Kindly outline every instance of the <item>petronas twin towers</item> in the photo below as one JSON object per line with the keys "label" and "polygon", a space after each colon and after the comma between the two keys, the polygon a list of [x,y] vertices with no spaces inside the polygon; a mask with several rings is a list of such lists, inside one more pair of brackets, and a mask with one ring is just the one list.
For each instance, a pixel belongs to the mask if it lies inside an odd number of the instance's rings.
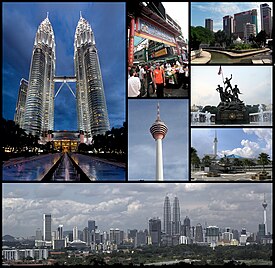
{"label": "petronas twin towers", "polygon": [[[70,77],[70,81],[76,82],[76,94],[78,125],[78,130],[86,135],[86,137],[91,137],[98,134],[103,134],[110,128],[102,79],[99,61],[93,32],[88,21],[84,19],[80,12],[80,18],[77,25],[75,33],[74,50],[75,77]],[[54,130],[54,87],[55,81],[59,81],[55,76],[55,67],[56,59],[54,31],[47,14],[47,19],[42,21],[38,28],[35,39],[29,75],[29,83],[27,93],[23,123],[23,127],[27,133],[30,133],[41,137]],[[67,79],[65,75],[64,82]]]}

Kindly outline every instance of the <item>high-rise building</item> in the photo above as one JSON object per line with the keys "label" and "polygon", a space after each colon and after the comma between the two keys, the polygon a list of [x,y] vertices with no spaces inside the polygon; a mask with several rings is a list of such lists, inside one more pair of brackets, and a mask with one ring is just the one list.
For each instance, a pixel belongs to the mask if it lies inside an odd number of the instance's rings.
{"label": "high-rise building", "polygon": [[86,245],[89,245],[91,241],[91,233],[88,228],[89,227],[85,227],[83,230],[83,241],[86,242]]}
{"label": "high-rise building", "polygon": [[264,196],[264,200],[262,204],[262,205],[264,209],[263,218],[263,223],[265,226],[265,235],[267,235],[267,228],[266,215],[266,211],[267,203],[265,199],[265,194]]}
{"label": "high-rise building", "polygon": [[213,32],[213,20],[211,19],[205,19],[205,28],[208,29],[212,32]]}
{"label": "high-rise building", "polygon": [[244,38],[246,42],[249,42],[249,38],[252,36],[255,37],[256,35],[256,28],[255,24],[247,23],[244,26]]}
{"label": "high-rise building", "polygon": [[88,21],[83,18],[81,14],[75,32],[74,51],[74,57],[76,81],[77,81],[76,86],[77,111],[78,117],[78,130],[83,131],[87,138],[93,136],[91,135],[103,134],[110,129],[104,90],[98,54],[92,29]]}
{"label": "high-rise building", "polygon": [[94,220],[89,220],[88,223],[88,228],[89,232],[95,231],[96,227],[95,222]]}
{"label": "high-rise building", "polygon": [[244,38],[244,28],[247,22],[255,25],[256,29],[256,34],[258,33],[257,14],[257,9],[253,9],[251,10],[250,10],[234,14],[234,33],[235,37],[236,37]]}
{"label": "high-rise building", "polygon": [[43,240],[46,241],[50,241],[52,240],[51,225],[51,214],[43,214]]}
{"label": "high-rise building", "polygon": [[58,240],[62,240],[63,238],[63,225],[59,225],[57,231],[57,238]]}
{"label": "high-rise building", "polygon": [[233,17],[229,15],[225,16],[223,18],[223,30],[229,39],[230,38],[231,38],[233,31]]}
{"label": "high-rise building", "polygon": [[54,114],[54,83],[53,79],[55,74],[55,41],[53,29],[47,14],[47,18],[41,22],[36,33],[33,50],[30,70],[29,79],[29,85],[26,98],[25,114],[23,127],[27,133],[39,136],[49,131],[53,130]]}
{"label": "high-rise building", "polygon": [[73,241],[79,240],[78,239],[78,229],[76,225],[74,228],[73,226]]}
{"label": "high-rise building", "polygon": [[154,218],[149,220],[149,233],[151,240],[151,244],[156,246],[160,246],[161,240],[161,220],[157,218]]}
{"label": "high-rise building", "polygon": [[15,123],[19,125],[20,128],[23,128],[24,120],[25,109],[26,101],[28,86],[28,81],[22,78],[20,82],[20,83],[17,102],[15,115],[14,118]]}
{"label": "high-rise building", "polygon": [[264,30],[269,38],[271,37],[272,29],[272,14],[270,6],[266,3],[262,4],[260,6],[261,26],[261,30]]}
{"label": "high-rise building", "polygon": [[181,226],[180,217],[180,208],[179,201],[178,197],[176,197],[174,198],[173,207],[173,229],[172,234],[175,235],[180,235],[180,224]]}
{"label": "high-rise building", "polygon": [[164,210],[163,219],[164,227],[163,232],[167,235],[172,235],[172,230],[171,213],[171,209],[170,200],[168,196],[166,196],[164,202]]}
{"label": "high-rise building", "polygon": [[203,229],[201,224],[199,222],[196,226],[195,231],[195,241],[198,242],[203,242]]}
{"label": "high-rise building", "polygon": [[206,229],[206,242],[209,243],[214,243],[218,242],[219,238],[219,228],[216,226],[208,226]]}
{"label": "high-rise building", "polygon": [[163,181],[163,167],[162,148],[162,139],[164,139],[167,133],[168,129],[164,122],[162,122],[160,118],[160,113],[159,104],[158,102],[157,111],[157,118],[156,120],[151,127],[150,130],[151,133],[156,142],[156,180],[159,181]]}
{"label": "high-rise building", "polygon": [[35,241],[36,240],[42,240],[43,237],[42,232],[42,231],[39,227],[36,231]]}

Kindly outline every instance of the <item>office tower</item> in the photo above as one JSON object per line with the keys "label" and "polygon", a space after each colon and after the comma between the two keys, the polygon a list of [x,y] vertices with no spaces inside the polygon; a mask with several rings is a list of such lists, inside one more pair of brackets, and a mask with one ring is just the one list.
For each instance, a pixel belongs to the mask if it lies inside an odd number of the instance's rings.
{"label": "office tower", "polygon": [[250,37],[252,36],[255,37],[256,35],[256,27],[255,25],[250,23],[246,23],[244,26],[244,39],[248,42]]}
{"label": "office tower", "polygon": [[211,19],[205,19],[205,28],[208,29],[212,32],[213,32],[213,20]]}
{"label": "office tower", "polygon": [[172,225],[171,220],[171,210],[170,201],[168,196],[165,197],[164,206],[164,215],[163,217],[164,229],[163,229],[165,234],[168,235],[172,235],[172,231],[171,229]]}
{"label": "office tower", "polygon": [[206,229],[206,241],[207,243],[211,243],[215,242],[214,243],[218,242],[219,238],[219,228],[216,226],[208,226]]}
{"label": "office tower", "polygon": [[43,235],[42,237],[42,231],[39,227],[36,231],[35,241],[36,240],[42,240],[43,238],[42,239]]}
{"label": "office tower", "polygon": [[146,245],[146,232],[145,232],[141,230],[137,232],[136,239],[136,246],[142,246]]}
{"label": "office tower", "polygon": [[174,198],[173,207],[173,235],[180,235],[180,224],[181,226],[180,219],[180,208],[179,201],[178,197],[176,197]]}
{"label": "office tower", "polygon": [[237,230],[232,230],[233,235],[233,239],[235,239],[239,241],[239,231]]}
{"label": "office tower", "polygon": [[112,228],[111,227],[109,232],[110,236],[110,241],[111,243],[115,243],[115,230]]}
{"label": "office tower", "polygon": [[62,240],[63,238],[63,225],[59,225],[57,231],[57,238],[58,240]]}
{"label": "office tower", "polygon": [[128,233],[128,240],[135,241],[137,234],[137,230],[135,229],[131,230],[129,230]]}
{"label": "office tower", "polygon": [[266,210],[267,204],[265,198],[265,194],[264,196],[264,200],[262,204],[263,208],[264,208],[263,219],[263,223],[265,226],[265,235],[267,235],[267,230],[266,215]]}
{"label": "office tower", "polygon": [[154,218],[149,220],[149,234],[151,238],[151,241],[152,245],[156,246],[160,246],[161,240],[161,220],[157,218]]}
{"label": "office tower", "polygon": [[28,81],[22,78],[20,82],[20,83],[17,102],[15,115],[14,118],[14,122],[19,125],[20,128],[23,128],[24,118],[26,101],[28,86]]}
{"label": "office tower", "polygon": [[91,233],[88,228],[89,227],[85,227],[83,230],[83,241],[86,242],[86,245],[89,245],[91,241]]}
{"label": "office tower", "polygon": [[233,234],[230,229],[230,227],[225,228],[227,229],[222,233],[222,238],[225,243],[229,243],[233,238]]}
{"label": "office tower", "polygon": [[260,7],[261,25],[261,30],[264,30],[269,38],[271,37],[272,29],[272,15],[270,6],[266,3],[265,4],[261,4]]}
{"label": "office tower", "polygon": [[183,235],[189,237],[191,236],[190,228],[191,226],[190,220],[188,216],[186,216],[183,223]]}
{"label": "office tower", "polygon": [[96,227],[95,222],[94,220],[89,220],[88,223],[88,228],[89,232],[95,231]]}
{"label": "office tower", "polygon": [[53,129],[54,115],[54,83],[53,79],[55,74],[55,41],[53,29],[47,15],[46,19],[42,21],[38,28],[35,39],[32,56],[29,78],[29,85],[26,98],[25,114],[23,127],[26,131],[28,133],[39,136]]}
{"label": "office tower", "polygon": [[225,16],[223,18],[223,30],[229,39],[230,38],[231,38],[233,31],[233,17],[229,15]]}
{"label": "office tower", "polygon": [[51,234],[52,236],[51,229],[51,214],[43,214],[43,237],[44,241],[51,241],[52,239]]}
{"label": "office tower", "polygon": [[74,228],[73,226],[73,241],[78,240],[78,229],[76,225]]}
{"label": "office tower", "polygon": [[239,238],[240,243],[241,245],[245,245],[247,240],[248,234],[247,236],[246,228],[242,228],[240,237]]}
{"label": "office tower", "polygon": [[203,229],[201,224],[199,222],[196,226],[195,233],[195,241],[198,242],[203,242]]}
{"label": "office tower", "polygon": [[261,238],[265,236],[265,224],[259,224],[259,227],[258,236]]}
{"label": "office tower", "polygon": [[94,35],[90,25],[81,15],[77,25],[75,33],[74,50],[74,58],[76,81],[77,81],[76,86],[77,111],[78,119],[78,127],[79,131],[83,131],[86,137],[91,137],[92,135],[103,134],[110,129],[104,90],[100,66]]}
{"label": "office tower", "polygon": [[150,130],[151,133],[156,142],[156,180],[159,181],[163,181],[163,167],[162,148],[162,139],[164,139],[167,133],[168,129],[164,122],[162,122],[160,118],[160,113],[159,104],[158,102],[157,109],[157,118],[156,120],[151,127]]}
{"label": "office tower", "polygon": [[256,29],[256,34],[258,33],[257,16],[257,11],[256,9],[252,9],[252,10],[242,12],[235,14],[234,15],[234,33],[235,37],[245,38],[244,37],[244,27],[246,23],[250,23],[255,25]]}
{"label": "office tower", "polygon": [[215,135],[213,143],[213,150],[214,158],[218,157],[217,156],[217,146],[218,142],[217,137],[217,133],[215,129]]}

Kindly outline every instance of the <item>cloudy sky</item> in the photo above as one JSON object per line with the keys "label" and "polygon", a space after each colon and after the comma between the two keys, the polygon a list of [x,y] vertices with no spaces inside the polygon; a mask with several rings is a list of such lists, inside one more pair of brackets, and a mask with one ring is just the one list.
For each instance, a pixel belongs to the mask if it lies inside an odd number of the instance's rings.
{"label": "cloudy sky", "polygon": [[98,183],[92,184],[46,184],[22,183],[18,184],[4,183],[3,188],[3,234],[27,237],[35,234],[35,230],[42,227],[42,213],[51,213],[53,218],[52,230],[56,229],[59,224],[64,224],[64,230],[71,230],[76,225],[81,231],[86,226],[88,220],[95,220],[99,229],[107,231],[111,228],[119,228],[125,231],[129,229],[143,229],[148,228],[148,222],[151,217],[158,217],[163,219],[163,204],[166,193],[170,198],[171,206],[176,195],[179,199],[182,221],[187,215],[194,226],[198,223],[210,225],[216,225],[221,228],[228,227],[240,230],[245,226],[249,232],[257,232],[259,223],[263,223],[263,210],[262,205],[264,192],[268,203],[267,210],[267,217],[268,231],[272,231],[271,217],[272,209],[272,187],[270,183],[166,183],[137,183],[117,184],[113,183],[103,184]]}
{"label": "cloudy sky", "polygon": [[197,150],[199,156],[201,157],[205,154],[213,154],[213,142],[215,135],[215,131],[217,131],[218,147],[218,154],[221,158],[225,155],[235,154],[241,156],[245,158],[257,158],[259,154],[263,152],[268,154],[272,158],[272,129],[268,128],[256,128],[258,129],[250,128],[193,128],[191,131],[191,146]]}
{"label": "cloudy sky", "polygon": [[[263,103],[268,105],[272,103],[272,66],[221,66],[224,79],[232,74],[232,78],[231,83],[233,88],[236,84],[242,94],[238,96],[245,104],[250,105]],[[220,101],[219,93],[215,90],[220,84],[224,89],[222,74],[218,76],[219,66],[191,66],[191,105],[212,105],[217,106]]]}
{"label": "cloudy sky", "polygon": [[[129,180],[138,180],[142,179],[147,180],[155,180],[156,152],[156,143],[149,131],[151,126],[157,118],[157,104],[158,100],[136,100],[128,99],[128,118],[129,122],[128,139],[128,176]],[[162,142],[163,150],[164,180],[186,180],[188,173],[188,144],[188,132],[189,132],[187,123],[188,113],[188,100],[167,100],[159,100],[160,106],[160,118],[168,126],[168,133]]]}
{"label": "cloudy sky", "polygon": [[[82,10],[82,16],[89,21],[94,32],[101,68],[111,127],[115,126],[120,127],[125,120],[125,44],[126,40],[125,33],[125,3],[93,3],[89,2],[83,3],[70,2],[68,3],[4,3],[2,11],[3,16],[2,20],[3,34],[2,38],[3,50],[3,60],[2,81],[3,91],[3,114],[4,118],[13,120],[17,99],[19,84],[22,77],[28,80],[33,46],[36,32],[40,23],[45,19],[47,11],[49,14],[49,18],[54,30],[56,46],[56,75],[63,76],[67,76],[74,75],[74,63],[73,59],[74,49],[74,36],[80,12]],[[55,130],[77,130],[76,102],[68,88],[64,86],[55,100]],[[61,83],[56,83],[55,92],[57,91]],[[74,91],[75,91],[75,84],[70,84]]]}
{"label": "cloudy sky", "polygon": [[258,31],[262,30],[261,29],[260,10],[260,4],[265,3],[269,4],[269,5],[273,10],[273,6],[272,2],[214,2],[191,2],[191,26],[205,26],[205,18],[209,18],[213,19],[213,27],[214,31],[223,30],[223,17],[227,15],[235,16],[233,15],[240,12],[247,11],[253,9],[257,9],[258,27]]}

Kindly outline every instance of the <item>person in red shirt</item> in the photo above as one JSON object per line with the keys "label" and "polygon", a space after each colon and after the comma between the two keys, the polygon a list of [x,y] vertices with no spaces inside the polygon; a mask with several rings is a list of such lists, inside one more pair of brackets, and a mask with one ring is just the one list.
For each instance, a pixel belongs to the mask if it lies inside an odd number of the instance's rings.
{"label": "person in red shirt", "polygon": [[159,68],[161,67],[160,66],[158,62],[156,65],[156,68],[153,73],[153,77],[157,95],[158,98],[163,98],[164,96],[165,77],[164,70]]}

